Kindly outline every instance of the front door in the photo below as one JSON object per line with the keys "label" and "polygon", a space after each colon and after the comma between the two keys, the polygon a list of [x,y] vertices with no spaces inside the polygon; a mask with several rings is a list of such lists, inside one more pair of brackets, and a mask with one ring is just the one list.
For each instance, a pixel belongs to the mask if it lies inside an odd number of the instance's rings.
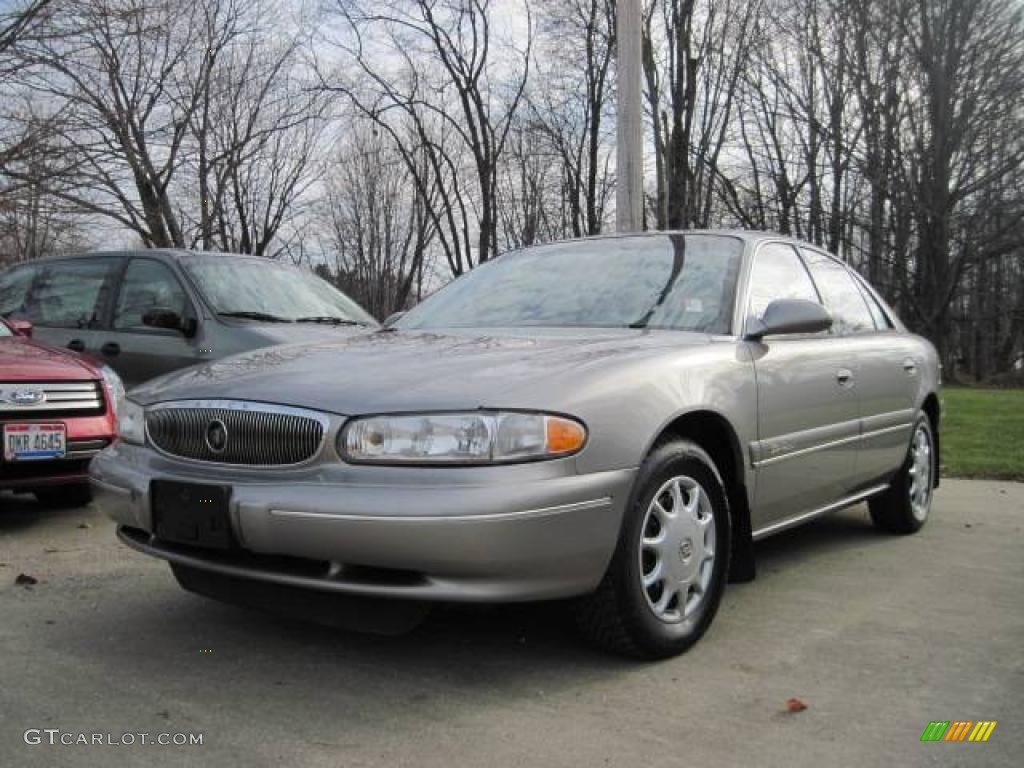
{"label": "front door", "polygon": [[158,260],[146,257],[137,257],[130,261],[124,273],[114,306],[110,331],[103,334],[101,353],[105,361],[116,369],[130,388],[156,376],[200,362],[201,354],[195,338],[187,338],[183,330],[151,327],[142,322],[145,315],[154,310],[172,311],[184,320],[195,317],[192,303],[179,280],[170,267]]}
{"label": "front door", "polygon": [[[830,332],[793,336],[769,336],[750,344],[756,375],[758,399],[758,438],[750,449],[756,476],[755,503],[753,526],[756,533],[832,503],[851,491],[859,433],[858,405],[856,391],[858,365],[844,341]],[[747,318],[758,318],[772,300],[794,298],[820,302],[820,298],[795,249],[787,243],[767,243],[760,246],[751,265]]]}

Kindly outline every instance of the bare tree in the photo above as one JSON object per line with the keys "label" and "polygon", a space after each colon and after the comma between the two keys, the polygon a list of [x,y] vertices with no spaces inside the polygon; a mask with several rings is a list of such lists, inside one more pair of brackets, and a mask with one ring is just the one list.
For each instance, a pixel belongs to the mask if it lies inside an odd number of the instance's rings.
{"label": "bare tree", "polygon": [[558,228],[564,236],[598,235],[604,227],[608,202],[613,192],[612,141],[608,133],[614,88],[615,0],[544,0],[539,3],[539,27],[542,42],[536,51],[538,60],[536,85],[528,91],[531,118],[528,125],[545,133],[550,149],[535,142],[537,151],[558,164],[561,177],[561,206],[565,209],[564,224]]}
{"label": "bare tree", "polygon": [[762,6],[761,0],[729,0],[701,3],[696,0],[651,0],[644,10],[643,52],[647,102],[653,129],[656,191],[654,203],[655,225],[658,229],[708,226],[710,220],[722,153],[727,143],[742,76],[746,68],[758,28],[756,22]]}
{"label": "bare tree", "polygon": [[[510,45],[499,47],[492,17],[495,12],[491,0],[337,0],[337,9],[346,31],[334,41],[344,58],[343,67],[354,66],[359,76],[324,75],[325,87],[345,93],[357,111],[370,120],[395,142],[424,200],[435,200],[425,192],[436,185],[436,202],[429,207],[439,244],[455,276],[494,255],[498,246],[498,217],[496,209],[498,170],[512,122],[521,103],[528,78],[532,32],[528,5],[524,7],[526,22],[526,48],[520,52]],[[403,143],[407,128],[413,130],[416,145],[426,158],[430,178],[421,178],[419,158],[405,150]]]}
{"label": "bare tree", "polygon": [[380,319],[407,307],[412,298],[418,299],[429,249],[435,233],[433,222],[428,215],[426,201],[418,194],[400,153],[375,130],[363,125],[353,132],[346,152],[339,157],[329,173],[322,215],[326,224],[325,252],[329,260],[321,270],[322,274],[340,287]]}

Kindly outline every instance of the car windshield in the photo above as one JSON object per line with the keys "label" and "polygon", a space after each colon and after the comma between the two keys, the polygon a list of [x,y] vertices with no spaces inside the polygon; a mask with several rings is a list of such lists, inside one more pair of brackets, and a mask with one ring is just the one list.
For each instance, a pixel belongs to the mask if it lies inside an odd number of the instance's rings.
{"label": "car windshield", "polygon": [[4,323],[0,321],[0,337],[9,337],[14,335],[13,331]]}
{"label": "car windshield", "polygon": [[729,333],[736,285],[743,248],[742,240],[731,236],[702,234],[670,234],[588,240],[537,247],[508,254],[472,270],[413,309],[396,324],[403,329],[546,326],[551,327],[608,327],[663,328],[710,333]]}
{"label": "car windshield", "polygon": [[254,320],[288,322],[316,322],[346,324],[377,325],[376,321],[355,302],[318,276],[304,270],[263,259],[202,256],[183,260],[185,269],[211,306],[219,315]]}

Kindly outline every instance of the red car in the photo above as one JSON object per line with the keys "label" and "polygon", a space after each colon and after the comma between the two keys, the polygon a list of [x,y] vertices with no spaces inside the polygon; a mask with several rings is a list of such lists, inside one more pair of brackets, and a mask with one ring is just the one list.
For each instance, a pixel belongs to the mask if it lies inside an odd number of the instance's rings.
{"label": "red car", "polygon": [[33,493],[41,503],[50,506],[78,506],[90,500],[87,470],[90,459],[115,439],[117,432],[116,404],[123,394],[123,387],[113,370],[68,351],[46,346],[31,339],[32,325],[24,320],[0,321],[0,422],[2,445],[0,460],[0,488]]}

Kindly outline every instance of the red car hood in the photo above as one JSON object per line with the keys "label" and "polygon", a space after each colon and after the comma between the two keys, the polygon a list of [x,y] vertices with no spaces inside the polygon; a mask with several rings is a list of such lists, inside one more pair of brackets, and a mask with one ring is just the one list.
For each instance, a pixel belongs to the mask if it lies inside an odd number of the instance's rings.
{"label": "red car hood", "polygon": [[93,365],[71,353],[36,342],[24,337],[0,337],[0,381],[31,381],[96,379],[100,377],[99,371]]}

